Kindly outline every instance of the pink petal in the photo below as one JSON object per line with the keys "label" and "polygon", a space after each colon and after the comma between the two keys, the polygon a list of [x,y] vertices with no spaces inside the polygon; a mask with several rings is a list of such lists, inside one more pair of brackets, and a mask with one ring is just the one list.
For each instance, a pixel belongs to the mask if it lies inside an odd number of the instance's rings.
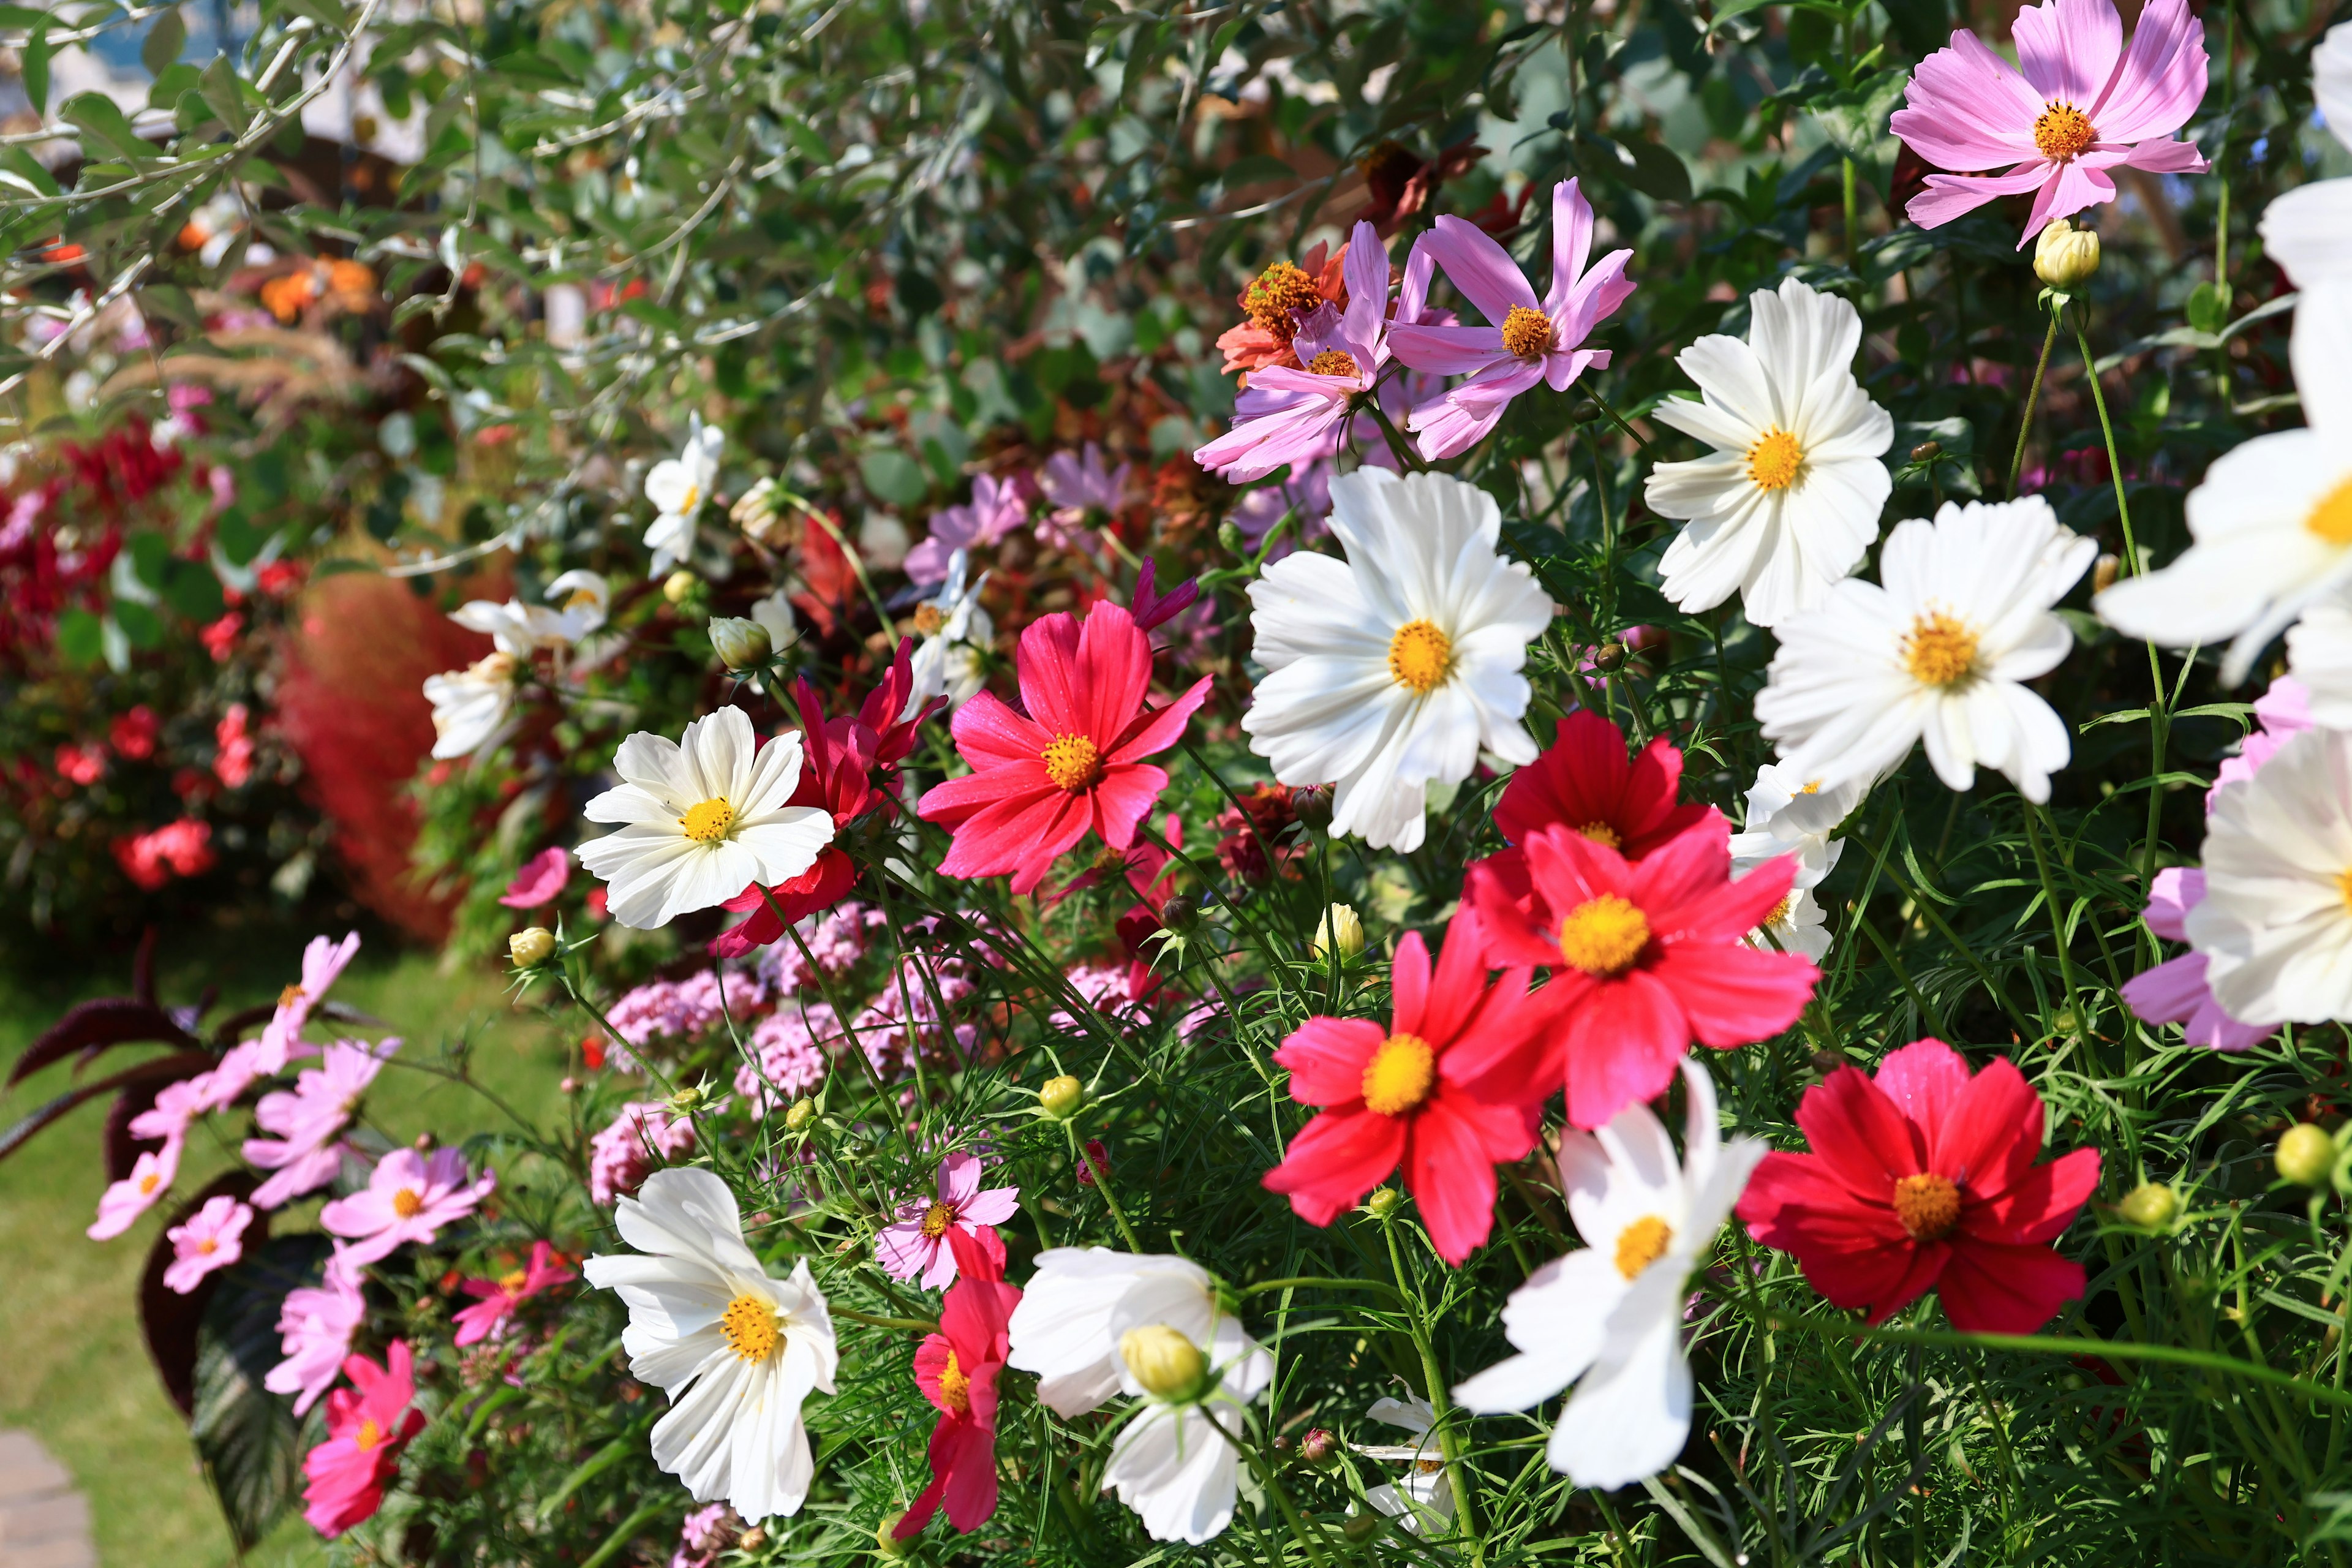
{"label": "pink petal", "polygon": [[1572,178],[1556,184],[1552,204],[1553,242],[1553,268],[1551,286],[1544,303],[1548,312],[1556,311],[1564,305],[1584,269],[1589,254],[1594,224],[1592,208],[1581,195],[1579,180]]}
{"label": "pink petal", "polygon": [[2168,136],[2194,114],[2207,89],[2209,67],[2201,22],[2189,12],[2185,0],[2150,0],[2139,16],[2128,53],[2102,100],[2087,110],[2102,140],[2130,142]]}
{"label": "pink petal", "polygon": [[1491,324],[1500,328],[1513,306],[1539,310],[1539,301],[1518,267],[1496,241],[1474,225],[1454,215],[1440,216],[1425,241],[1436,261],[1458,291],[1476,307]]}
{"label": "pink petal", "polygon": [[1387,342],[1398,359],[1413,369],[1440,375],[1470,375],[1511,358],[1503,348],[1499,327],[1447,327],[1399,324],[1390,327]]}
{"label": "pink petal", "polygon": [[[1922,191],[1912,198],[1905,211],[1911,221],[1926,228],[1938,227],[1996,198],[2035,189],[2055,180],[2057,167],[2038,159],[2005,174],[1995,175],[1929,174]],[[2030,231],[2038,237],[2038,228]]]}
{"label": "pink petal", "polygon": [[1970,32],[1955,32],[1950,47],[1936,51],[1919,65],[1906,89],[1906,107],[1893,115],[1890,131],[1929,162],[1948,170],[1966,172],[1990,169],[2039,156],[2032,128],[2045,104],[2021,75]]}
{"label": "pink petal", "polygon": [[2111,0],[2046,0],[2046,4],[2025,7],[2015,17],[2012,32],[2023,76],[2045,101],[2067,102],[2088,113],[2105,93],[2123,49],[2122,20]]}

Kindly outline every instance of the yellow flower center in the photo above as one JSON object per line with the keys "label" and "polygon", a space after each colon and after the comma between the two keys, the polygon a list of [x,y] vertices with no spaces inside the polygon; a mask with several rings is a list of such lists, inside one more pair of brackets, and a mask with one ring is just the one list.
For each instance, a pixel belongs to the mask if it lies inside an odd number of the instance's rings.
{"label": "yellow flower center", "polygon": [[1512,306],[1500,330],[1505,351],[1520,359],[1530,361],[1538,359],[1556,346],[1556,335],[1553,322],[1543,311],[1522,306]]}
{"label": "yellow flower center", "polygon": [[1805,784],[1797,793],[1802,795],[1817,795],[1822,787],[1822,780],[1814,779]]}
{"label": "yellow flower center", "polygon": [[509,1296],[519,1295],[527,1284],[528,1277],[525,1271],[518,1269],[508,1273],[500,1278],[499,1284],[501,1292]]}
{"label": "yellow flower center", "polygon": [[1361,1080],[1363,1100],[1368,1110],[1384,1116],[1399,1116],[1412,1110],[1427,1099],[1435,1083],[1435,1052],[1423,1038],[1407,1032],[1391,1036],[1366,1063]]}
{"label": "yellow flower center", "polygon": [[1765,491],[1778,491],[1788,488],[1798,477],[1805,459],[1803,449],[1794,436],[1774,426],[1759,437],[1748,451],[1748,472],[1753,483]]}
{"label": "yellow flower center", "polygon": [[299,984],[288,984],[282,991],[278,1004],[280,1008],[291,1007],[299,1004],[305,994],[303,988]]}
{"label": "yellow flower center", "polygon": [[1310,373],[1320,375],[1360,378],[1361,373],[1358,363],[1350,353],[1338,350],[1326,350],[1315,355],[1307,367]]}
{"label": "yellow flower center", "polygon": [[1621,1232],[1615,1246],[1614,1265],[1623,1279],[1633,1281],[1666,1252],[1673,1237],[1673,1229],[1663,1218],[1653,1215],[1642,1216],[1630,1224]]}
{"label": "yellow flower center", "polygon": [[1568,965],[1597,978],[1614,977],[1633,966],[1649,942],[1651,933],[1644,912],[1630,901],[1615,894],[1602,894],[1574,908],[1562,921],[1559,941],[1563,959]]}
{"label": "yellow flower center", "polygon": [[774,1306],[761,1298],[747,1294],[732,1299],[721,1315],[720,1331],[730,1349],[743,1362],[758,1364],[772,1355],[781,1337]]}
{"label": "yellow flower center", "polygon": [[1761,927],[1770,927],[1779,925],[1789,920],[1793,905],[1793,892],[1780,900],[1759,923]]}
{"label": "yellow flower center", "polygon": [[1923,685],[1947,689],[1965,681],[1974,674],[1979,644],[1978,634],[1965,623],[1937,610],[1919,616],[1904,642],[1904,662],[1910,675]]}
{"label": "yellow flower center", "polygon": [[371,1451],[382,1442],[383,1436],[383,1430],[372,1417],[364,1417],[353,1437],[355,1447],[362,1452]]}
{"label": "yellow flower center", "polygon": [[1577,829],[1578,833],[1591,841],[1613,849],[1622,848],[1622,837],[1610,823],[1596,820],[1585,824]]}
{"label": "yellow flower center", "polygon": [[940,1399],[956,1414],[964,1414],[970,1410],[970,1378],[962,1370],[951,1347],[940,1373],[939,1382]]}
{"label": "yellow flower center", "polygon": [[953,1219],[953,1213],[946,1204],[935,1202],[929,1206],[920,1223],[921,1233],[925,1237],[936,1240],[944,1236]]}
{"label": "yellow flower center", "polygon": [[912,619],[915,629],[919,635],[928,637],[938,635],[945,623],[945,614],[938,605],[927,602],[918,605]]}
{"label": "yellow flower center", "polygon": [[1453,661],[1451,639],[1441,628],[1428,619],[1416,619],[1401,626],[1392,636],[1387,661],[1393,679],[1417,695],[1424,695],[1445,680],[1450,673]]}
{"label": "yellow flower center", "polygon": [[2352,479],[2348,479],[2336,486],[2316,504],[2306,519],[2305,526],[2308,531],[2332,544],[2340,545],[2352,544]]}
{"label": "yellow flower center", "polygon": [[[2336,882],[2340,898],[2348,914],[2352,914],[2352,868],[2348,868],[2337,874]],[[154,1178],[151,1175],[148,1180],[152,1184]],[[151,1189],[142,1187],[142,1191]]]}
{"label": "yellow flower center", "polygon": [[592,589],[581,588],[572,591],[564,601],[563,608],[568,611],[596,606],[598,596]]}
{"label": "yellow flower center", "polygon": [[397,1190],[392,1198],[392,1206],[396,1215],[403,1220],[413,1218],[422,1211],[425,1205],[421,1194],[414,1189],[404,1187]]}
{"label": "yellow flower center", "polygon": [[2034,141],[2042,156],[2056,162],[2069,162],[2089,149],[2098,137],[2088,117],[2070,102],[2055,101],[2049,103],[2034,123]]}
{"label": "yellow flower center", "polygon": [[1907,1234],[1918,1241],[1937,1241],[1949,1235],[1957,1226],[1961,1212],[1961,1200],[1958,1188],[1949,1179],[1933,1173],[1922,1173],[1899,1179],[1895,1185],[1893,1205]]}
{"label": "yellow flower center", "polygon": [[698,803],[679,820],[687,837],[698,843],[708,845],[716,844],[728,837],[735,819],[734,808],[724,798],[713,797]]}
{"label": "yellow flower center", "polygon": [[139,1180],[138,1190],[143,1195],[152,1194],[161,1184],[160,1173],[151,1171]]}
{"label": "yellow flower center", "polygon": [[215,1238],[208,1237],[201,1239],[196,1243],[195,1251],[201,1256],[211,1256],[218,1250],[218,1244]]}
{"label": "yellow flower center", "polygon": [[1090,737],[1076,734],[1055,736],[1045,748],[1041,757],[1050,781],[1058,788],[1073,793],[1085,789],[1098,781],[1102,773],[1100,752]]}
{"label": "yellow flower center", "polygon": [[1302,313],[1312,310],[1322,300],[1314,279],[1292,262],[1286,260],[1274,263],[1248,286],[1242,304],[1253,321],[1286,346],[1297,331],[1294,312]]}
{"label": "yellow flower center", "polygon": [[700,502],[699,486],[689,481],[681,496],[677,510],[679,515],[690,515],[698,510]]}

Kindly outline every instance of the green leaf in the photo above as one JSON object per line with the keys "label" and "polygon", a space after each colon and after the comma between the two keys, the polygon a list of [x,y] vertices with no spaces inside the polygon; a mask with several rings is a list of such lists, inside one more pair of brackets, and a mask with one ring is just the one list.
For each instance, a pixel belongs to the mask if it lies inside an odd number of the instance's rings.
{"label": "green leaf", "polygon": [[903,508],[920,502],[929,492],[929,480],[915,459],[894,448],[882,448],[868,453],[861,459],[860,471],[866,489],[879,500]]}
{"label": "green leaf", "polygon": [[226,607],[221,585],[208,565],[174,556],[162,587],[164,600],[175,613],[192,621],[207,622],[217,619]]}
{"label": "green leaf", "polygon": [[2189,324],[2200,333],[2216,334],[2226,324],[2228,302],[2216,284],[2209,280],[2198,284],[2186,301],[2185,314]]}
{"label": "green leaf", "polygon": [[163,624],[152,609],[127,599],[118,599],[112,608],[111,618],[124,638],[131,647],[151,649],[160,647],[163,639]]}
{"label": "green leaf", "polygon": [[264,1378],[283,1354],[277,1322],[289,1289],[318,1280],[328,1248],[324,1237],[309,1234],[271,1238],[224,1272],[200,1327],[195,1367],[192,1437],[239,1549],[249,1552],[286,1511],[301,1484],[300,1461],[310,1438],[284,1399],[265,1390]]}
{"label": "green leaf", "polygon": [[1691,200],[1693,188],[1687,168],[1677,154],[1659,142],[1645,139],[1620,142],[1594,137],[1616,154],[1622,179],[1633,189],[1656,200],[1682,203]]}
{"label": "green leaf", "polygon": [[101,658],[104,647],[104,630],[99,616],[85,609],[75,608],[65,611],[58,618],[56,638],[58,648],[69,663],[80,666],[92,666]]}
{"label": "green leaf", "polygon": [[1902,98],[1909,75],[1902,68],[1888,68],[1863,79],[1853,87],[1832,95],[1813,108],[1814,117],[1831,142],[1847,157],[1861,162],[1871,156],[1885,132],[1889,117]]}
{"label": "green leaf", "polygon": [[166,12],[153,22],[141,46],[141,58],[151,75],[161,76],[168,67],[179,61],[187,38],[187,29],[177,8]]}
{"label": "green leaf", "polygon": [[38,111],[46,109],[50,89],[50,62],[56,50],[44,26],[36,28],[20,56],[21,79],[29,102]]}
{"label": "green leaf", "polygon": [[234,131],[241,133],[250,123],[252,117],[241,89],[241,83],[228,56],[225,53],[216,57],[200,74],[197,91],[205,103],[221,121]]}
{"label": "green leaf", "polygon": [[241,567],[252,561],[267,542],[273,531],[254,525],[239,509],[232,508],[215,521],[215,537],[225,557],[233,565]]}
{"label": "green leaf", "polygon": [[103,92],[91,90],[74,95],[59,110],[59,118],[79,130],[135,166],[154,159],[157,149],[138,135],[116,101]]}
{"label": "green leaf", "polygon": [[160,532],[147,531],[131,535],[126,545],[137,578],[150,589],[161,590],[165,583],[171,554],[169,540]]}

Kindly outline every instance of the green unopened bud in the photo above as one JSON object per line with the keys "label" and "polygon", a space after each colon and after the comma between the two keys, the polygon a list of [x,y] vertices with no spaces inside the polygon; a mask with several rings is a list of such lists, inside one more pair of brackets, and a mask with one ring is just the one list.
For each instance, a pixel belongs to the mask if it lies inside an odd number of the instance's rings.
{"label": "green unopened bud", "polygon": [[877,1550],[883,1557],[895,1560],[908,1557],[913,1549],[911,1541],[899,1539],[897,1529],[906,1517],[906,1510],[898,1510],[884,1518],[877,1527],[876,1537]]}
{"label": "green unopened bud", "polygon": [[2179,1211],[2179,1201],[2176,1191],[2167,1184],[2150,1182],[2140,1184],[2126,1194],[2118,1206],[2118,1214],[2126,1223],[2144,1228],[2156,1229],[2168,1226]]}
{"label": "green unopened bud", "polygon": [[1334,903],[1328,908],[1318,926],[1313,941],[1313,952],[1317,958],[1326,958],[1335,952],[1341,960],[1352,959],[1362,952],[1366,944],[1365,932],[1360,917],[1352,906],[1345,903]]}
{"label": "green unopened bud", "polygon": [[756,620],[741,617],[712,616],[708,624],[708,634],[718,657],[726,668],[735,671],[756,669],[767,664],[772,655],[772,641],[768,628]]}
{"label": "green unopened bud", "polygon": [[1163,1399],[1181,1399],[1195,1394],[1206,1374],[1206,1363],[1198,1347],[1186,1336],[1165,1324],[1151,1324],[1129,1330],[1120,1336],[1118,1350],[1123,1363],[1145,1392]]}
{"label": "green unopened bud", "polygon": [[1189,897],[1179,896],[1169,898],[1160,911],[1160,922],[1167,930],[1181,933],[1192,931],[1199,923],[1200,912],[1198,901]]}
{"label": "green unopened bud", "polygon": [[2275,1167],[2282,1180],[2303,1186],[2316,1186],[2327,1179],[2335,1161],[2335,1143],[2326,1132],[2315,1124],[2305,1122],[2294,1126],[2280,1138],[2275,1152]]}
{"label": "green unopened bud", "polygon": [[1065,1074],[1047,1080],[1039,1089],[1038,1101],[1040,1112],[1051,1120],[1067,1121],[1084,1106],[1086,1096],[1084,1085],[1076,1077]]}
{"label": "green unopened bud", "polygon": [[2075,228],[2067,219],[2059,218],[2046,226],[2036,243],[2033,267],[2040,279],[2053,289],[2073,290],[2098,271],[2102,251],[2096,232],[2088,228]]}
{"label": "green unopened bud", "polygon": [[1218,531],[1218,540],[1221,546],[1229,553],[1238,557],[1247,558],[1251,553],[1247,547],[1245,539],[1237,524],[1230,519],[1220,524]]}
{"label": "green unopened bud", "polygon": [[680,1114],[690,1114],[710,1103],[714,1098],[707,1079],[702,1083],[683,1087],[670,1097],[669,1105]]}
{"label": "green unopened bud", "polygon": [[1332,818],[1333,791],[1324,787],[1306,787],[1295,791],[1292,796],[1292,809],[1298,821],[1310,830],[1322,831],[1328,828]]}
{"label": "green unopened bud", "polygon": [[1402,1200],[1402,1194],[1394,1187],[1383,1186],[1374,1190],[1365,1200],[1364,1208],[1377,1219],[1386,1219],[1395,1211]]}
{"label": "green unopened bud", "polygon": [[1383,1521],[1381,1516],[1371,1513],[1363,1513],[1350,1517],[1342,1524],[1341,1532],[1350,1542],[1360,1543],[1370,1540],[1381,1531]]}
{"label": "green unopened bud", "polygon": [[816,1110],[813,1101],[805,1097],[794,1101],[787,1110],[783,1119],[785,1127],[789,1131],[799,1132],[807,1129],[815,1119]]}
{"label": "green unopened bud", "polygon": [[673,605],[681,605],[699,588],[699,579],[690,570],[679,569],[669,574],[664,581],[662,591],[664,598]]}
{"label": "green unopened bud", "polygon": [[557,952],[557,941],[553,933],[544,927],[533,926],[510,935],[509,945],[509,956],[514,966],[520,969],[535,968],[548,962]]}

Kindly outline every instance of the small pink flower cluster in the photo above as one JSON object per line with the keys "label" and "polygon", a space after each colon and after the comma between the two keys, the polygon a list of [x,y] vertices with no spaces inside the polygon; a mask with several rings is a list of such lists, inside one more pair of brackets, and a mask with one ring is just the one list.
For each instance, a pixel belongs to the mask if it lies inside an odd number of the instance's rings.
{"label": "small pink flower cluster", "polygon": [[738,1068],[734,1081],[737,1093],[743,1097],[755,1115],[765,1115],[776,1102],[792,1100],[815,1088],[824,1079],[831,1055],[841,1047],[843,1036],[834,1010],[821,1002],[781,1008],[760,1022],[750,1039],[757,1059]]}
{"label": "small pink flower cluster", "polygon": [[740,1522],[724,1501],[712,1503],[687,1515],[682,1523],[680,1542],[671,1560],[670,1568],[710,1568],[719,1552],[733,1545],[738,1538]]}
{"label": "small pink flower cluster", "polygon": [[633,1194],[657,1165],[674,1160],[694,1147],[695,1134],[690,1120],[675,1115],[668,1105],[656,1100],[625,1103],[613,1121],[591,1140],[589,1183],[593,1201],[600,1205],[612,1205],[621,1196]]}
{"label": "small pink flower cluster", "polygon": [[[852,1026],[857,1041],[878,1073],[887,1078],[910,1069],[913,1051],[940,1047],[941,1004],[951,1017],[958,1004],[975,991],[963,959],[948,953],[929,958],[919,952],[908,952],[898,962],[871,1003],[858,1014]],[[968,1053],[977,1038],[977,1029],[970,1024],[952,1025],[953,1048],[959,1058]]]}
{"label": "small pink flower cluster", "polygon": [[[812,979],[807,959],[814,958],[819,971],[828,977],[845,973],[865,955],[870,945],[869,932],[887,928],[887,917],[880,911],[856,900],[846,900],[823,915],[806,922],[798,943],[787,939],[762,948],[756,970],[780,998],[793,995]],[[803,943],[808,948],[807,958],[799,951]]]}
{"label": "small pink flower cluster", "polygon": [[[721,1025],[723,1013],[731,1013],[740,1023],[770,1001],[771,984],[757,972],[728,971],[723,991],[718,978],[706,969],[679,981],[657,980],[637,987],[619,998],[607,1015],[612,1026],[627,1045],[641,1049],[658,1039],[688,1040]],[[625,1052],[615,1053],[617,1066],[635,1067]]]}

